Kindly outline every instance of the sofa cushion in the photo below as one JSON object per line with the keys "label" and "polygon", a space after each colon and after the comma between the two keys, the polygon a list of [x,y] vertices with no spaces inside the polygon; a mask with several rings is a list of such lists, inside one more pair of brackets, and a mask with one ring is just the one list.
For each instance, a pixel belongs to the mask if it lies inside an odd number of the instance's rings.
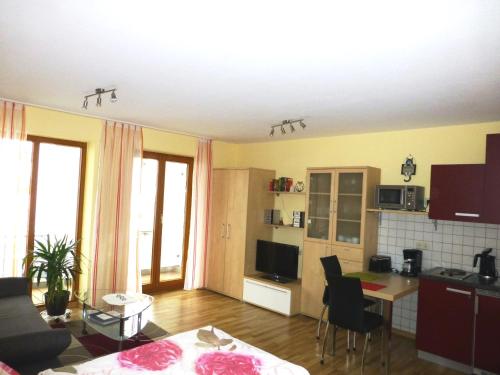
{"label": "sofa cushion", "polygon": [[49,326],[41,317],[38,311],[28,296],[14,296],[14,297],[0,298],[0,337],[18,336],[26,333],[52,330]]}

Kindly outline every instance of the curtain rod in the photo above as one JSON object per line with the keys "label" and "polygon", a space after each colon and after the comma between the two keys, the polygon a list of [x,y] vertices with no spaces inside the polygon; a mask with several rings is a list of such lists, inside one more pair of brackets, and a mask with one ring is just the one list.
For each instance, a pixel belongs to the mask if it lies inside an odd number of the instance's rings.
{"label": "curtain rod", "polygon": [[174,134],[179,135],[187,136],[195,138],[208,139],[213,139],[208,137],[200,135],[196,135],[184,132],[171,130],[162,129],[157,127],[151,126],[147,126],[132,122],[102,117],[95,115],[88,114],[84,114],[66,110],[59,109],[47,106],[41,105],[15,100],[9,98],[5,98],[0,96],[0,100],[9,101],[37,108],[55,111],[55,112],[59,112],[72,115],[90,118],[101,120],[108,121],[120,122],[145,128]]}

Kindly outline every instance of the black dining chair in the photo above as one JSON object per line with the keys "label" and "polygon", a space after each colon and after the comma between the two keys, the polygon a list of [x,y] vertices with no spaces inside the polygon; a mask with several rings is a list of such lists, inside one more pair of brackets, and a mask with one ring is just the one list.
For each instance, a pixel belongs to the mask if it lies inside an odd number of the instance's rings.
{"label": "black dining chair", "polygon": [[[326,330],[323,341],[321,358],[320,363],[324,364],[324,356],[327,336],[331,324],[333,327],[333,350],[335,355],[336,331],[338,327],[365,335],[365,340],[363,350],[361,365],[361,372],[363,375],[365,357],[368,341],[368,334],[383,325],[383,318],[381,315],[371,312],[365,310],[365,304],[360,279],[356,278],[339,276],[327,276],[327,280],[329,288],[329,300],[335,303],[329,303],[328,310],[328,318]],[[382,343],[383,341],[383,330],[382,332]]]}
{"label": "black dining chair", "polygon": [[[324,271],[325,276],[325,280],[327,280],[329,276],[342,276],[342,271],[341,266],[337,256],[333,255],[334,256],[329,256],[320,258]],[[324,289],[323,298],[322,297],[323,306],[318,323],[317,330],[316,339],[320,340],[320,333],[324,315],[327,308],[329,304],[329,289],[327,284]],[[375,301],[368,299],[364,298],[364,304],[365,308],[373,306],[375,303]],[[347,351],[351,350],[350,349],[350,334],[348,331],[347,336]],[[353,342],[353,350],[356,350],[356,337],[354,333]]]}

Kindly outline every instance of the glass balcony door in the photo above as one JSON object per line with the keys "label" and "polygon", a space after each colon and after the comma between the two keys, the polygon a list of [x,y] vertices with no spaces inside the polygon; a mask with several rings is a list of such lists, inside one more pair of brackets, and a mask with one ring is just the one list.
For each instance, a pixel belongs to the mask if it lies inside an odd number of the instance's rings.
{"label": "glass balcony door", "polygon": [[182,288],[184,281],[189,233],[191,198],[192,158],[145,152],[143,160],[141,191],[141,209],[139,243],[140,262],[143,287],[144,291],[152,291],[164,289],[175,289]]}
{"label": "glass balcony door", "polygon": [[[52,242],[55,238],[61,239],[65,236],[71,241],[81,241],[81,233],[86,144],[84,143],[46,138],[29,136],[27,140],[31,143],[32,157],[31,196],[28,232],[28,248],[33,249],[35,239],[44,243],[49,235]],[[35,278],[32,283],[32,298],[35,304],[44,304],[44,294],[47,290],[46,281],[43,277],[38,286]],[[72,280],[73,290],[77,289],[79,280]],[[77,243],[77,253],[80,253],[81,242]]]}

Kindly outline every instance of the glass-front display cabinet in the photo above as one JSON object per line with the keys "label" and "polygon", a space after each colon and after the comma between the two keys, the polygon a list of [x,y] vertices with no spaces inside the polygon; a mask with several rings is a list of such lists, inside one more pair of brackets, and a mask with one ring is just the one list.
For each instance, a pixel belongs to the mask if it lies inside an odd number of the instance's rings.
{"label": "glass-front display cabinet", "polygon": [[340,171],[336,173],[337,178],[336,199],[335,198],[336,206],[334,209],[335,231],[335,236],[334,241],[338,243],[357,245],[361,244],[361,227],[363,215],[363,189],[365,173],[353,171]]}
{"label": "glass-front display cabinet", "polygon": [[330,171],[309,171],[307,177],[308,185],[308,203],[306,217],[306,238],[311,240],[324,241],[331,241],[332,213],[334,172]]}

